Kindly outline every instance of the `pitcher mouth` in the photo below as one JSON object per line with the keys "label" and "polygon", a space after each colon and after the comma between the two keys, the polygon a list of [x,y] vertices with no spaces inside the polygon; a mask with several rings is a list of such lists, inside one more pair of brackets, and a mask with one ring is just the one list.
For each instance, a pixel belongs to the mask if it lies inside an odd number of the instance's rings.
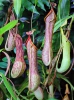
{"label": "pitcher mouth", "polygon": [[44,20],[45,22],[47,18],[53,11],[54,15],[53,17],[55,18],[51,18],[53,19],[51,20],[56,19],[56,16],[53,9],[52,7],[51,9],[45,17]]}
{"label": "pitcher mouth", "polygon": [[26,41],[25,45],[27,46],[28,42],[32,43],[31,44],[31,48],[33,45],[36,50],[37,48],[33,43],[31,39],[30,35],[29,35]]}

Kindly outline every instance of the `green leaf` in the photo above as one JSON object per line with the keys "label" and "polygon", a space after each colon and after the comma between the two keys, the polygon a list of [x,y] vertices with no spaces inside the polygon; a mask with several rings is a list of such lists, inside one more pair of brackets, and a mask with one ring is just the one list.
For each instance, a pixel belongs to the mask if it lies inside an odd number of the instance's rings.
{"label": "green leaf", "polygon": [[22,83],[18,89],[19,93],[19,96],[23,90],[28,87],[28,79],[26,78],[23,83]]}
{"label": "green leaf", "polygon": [[21,100],[18,98],[17,96],[17,100]]}
{"label": "green leaf", "polygon": [[0,0],[0,6],[4,6],[4,4],[2,3],[6,2],[6,3],[10,1],[8,0]]}
{"label": "green leaf", "polygon": [[0,62],[0,68],[7,68],[7,63],[3,62]]}
{"label": "green leaf", "polygon": [[44,5],[42,1],[43,0],[38,0],[38,2],[37,6],[41,8],[42,10],[46,11],[44,7]]}
{"label": "green leaf", "polygon": [[49,7],[50,7],[49,2],[48,0],[42,0],[43,3]]}
{"label": "green leaf", "polygon": [[[7,57],[3,57],[5,58],[2,58],[2,61],[7,63],[8,61]],[[10,57],[11,62],[14,62],[15,57],[14,59],[14,57]]]}
{"label": "green leaf", "polygon": [[39,14],[35,7],[30,1],[26,0],[24,1],[27,3],[24,3],[24,7],[28,10],[34,13],[35,13]]}
{"label": "green leaf", "polygon": [[5,71],[4,70],[0,70],[0,74],[1,73],[5,74]]}
{"label": "green leaf", "polygon": [[44,82],[46,77],[46,68],[41,60],[38,60],[38,67],[41,78],[41,81]]}
{"label": "green leaf", "polygon": [[39,0],[35,0],[35,7],[37,5],[38,1]]}
{"label": "green leaf", "polygon": [[74,17],[74,13],[73,15],[67,16],[61,19],[55,23],[54,30],[53,32],[55,32],[63,25],[65,21],[73,17]]}
{"label": "green leaf", "polygon": [[58,11],[57,16],[58,21],[59,20],[69,15],[70,9],[70,0],[59,0],[58,9],[57,13]]}
{"label": "green leaf", "polygon": [[7,57],[5,57],[3,58],[2,59],[3,62],[8,62]]}
{"label": "green leaf", "polygon": [[10,22],[6,25],[1,28],[0,29],[0,35],[2,35],[7,31],[14,27],[18,22],[18,20],[14,20]]}
{"label": "green leaf", "polygon": [[46,99],[49,100],[59,100],[54,98],[48,98],[50,99]]}
{"label": "green leaf", "polygon": [[2,43],[4,38],[1,36],[0,37],[0,46]]}
{"label": "green leaf", "polygon": [[14,8],[15,11],[18,18],[20,12],[22,1],[23,0],[13,0]]}
{"label": "green leaf", "polygon": [[60,35],[58,31],[56,34],[53,34],[52,41],[52,46],[53,52],[57,53],[57,51],[58,51],[60,46],[60,42],[57,41],[60,41]]}
{"label": "green leaf", "polygon": [[0,49],[0,53],[1,52],[5,49]]}
{"label": "green leaf", "polygon": [[13,98],[15,100],[17,100],[17,98],[14,92],[12,87],[8,81],[7,80],[5,76],[3,75],[5,74],[0,73],[1,78],[2,76],[3,82],[4,84],[10,94]]}
{"label": "green leaf", "polygon": [[1,85],[0,83],[0,88],[3,92],[5,96],[6,94],[6,97],[9,97],[9,95],[3,83]]}
{"label": "green leaf", "polygon": [[65,76],[58,73],[57,74],[57,78],[60,78],[67,82],[74,91],[74,87],[71,83]]}
{"label": "green leaf", "polygon": [[0,2],[0,6],[3,6],[3,4],[4,3]]}
{"label": "green leaf", "polygon": [[54,83],[54,85],[59,92],[61,91],[60,80],[57,78],[55,78]]}

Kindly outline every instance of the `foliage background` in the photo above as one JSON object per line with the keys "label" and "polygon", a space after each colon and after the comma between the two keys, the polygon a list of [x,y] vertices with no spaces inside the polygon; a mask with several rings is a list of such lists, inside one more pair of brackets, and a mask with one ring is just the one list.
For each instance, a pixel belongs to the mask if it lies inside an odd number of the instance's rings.
{"label": "foliage background", "polygon": [[[36,31],[34,33],[34,43],[37,47],[38,48],[38,52],[37,53],[39,58],[41,58],[41,53],[43,46],[44,35],[45,29],[44,31],[45,27],[44,18],[49,11],[50,9],[50,4],[48,0],[22,0],[22,5],[20,10],[20,14],[18,15],[18,19],[20,24],[18,28],[20,35],[21,35],[24,42],[26,41],[27,37],[25,33],[30,30],[32,29],[36,29]],[[26,72],[20,77],[16,79],[12,79],[10,75],[10,71],[7,77],[13,82],[16,88],[14,88],[14,91],[12,91],[13,89],[12,85],[8,83],[8,82],[4,76],[3,74],[2,77],[5,81],[5,83],[1,84],[0,87],[0,95],[3,96],[4,100],[7,98],[11,98],[11,95],[12,93],[14,98],[14,94],[13,92],[16,91],[17,96],[18,94],[18,99],[16,100],[19,100],[19,98],[25,98],[22,100],[31,100],[36,99],[34,95],[34,94],[28,92],[28,87],[27,89],[28,83],[28,67],[27,52],[25,46],[23,46],[25,53],[24,57],[26,62],[27,66]],[[63,18],[72,14],[73,12],[73,2],[69,0],[50,0],[51,2],[55,2],[57,5],[54,9],[57,15],[57,21],[61,20]],[[10,5],[12,1],[10,0],[0,0],[0,27],[3,27],[6,20],[8,16],[7,14],[8,8]],[[63,97],[64,93],[65,85],[66,82],[60,79],[56,78],[54,83],[57,90],[55,94],[56,98],[61,99],[61,94],[60,96],[61,92]],[[60,44],[61,43],[57,41],[60,41],[60,33],[59,28],[55,33],[54,31],[52,43],[53,43],[53,48],[54,56],[55,56],[59,48]],[[47,68],[39,59],[38,61],[38,65],[39,73],[41,77],[42,84],[47,76]],[[1,52],[0,54],[0,72],[4,74],[7,66],[7,60]],[[1,36],[4,38],[0,38],[1,39],[0,42],[0,49],[3,49],[5,44],[6,39],[8,35],[8,30],[6,33]],[[6,52],[10,55],[11,61],[11,69],[13,64],[14,63],[16,51],[16,47],[12,52]],[[74,82],[72,76],[74,72],[74,69],[72,69],[70,73],[67,76],[70,82],[74,85]],[[72,26],[70,38],[70,40],[74,46],[73,28],[74,26]],[[46,100],[48,98],[47,94],[47,90],[44,91],[45,96]],[[70,97],[74,96],[72,94],[72,93],[74,92],[70,91],[73,92],[71,93]],[[73,57],[71,52],[72,59],[70,60],[73,60]],[[68,25],[70,21],[71,20],[68,20]],[[6,86],[6,81],[7,83],[8,86]],[[29,23],[25,22],[27,21],[31,23]],[[17,16],[15,12],[16,17],[17,19]],[[58,86],[57,88],[57,84],[58,82]],[[7,88],[11,87],[10,88],[10,89]],[[14,9],[13,10],[15,13]],[[32,38],[33,40],[33,37]]]}

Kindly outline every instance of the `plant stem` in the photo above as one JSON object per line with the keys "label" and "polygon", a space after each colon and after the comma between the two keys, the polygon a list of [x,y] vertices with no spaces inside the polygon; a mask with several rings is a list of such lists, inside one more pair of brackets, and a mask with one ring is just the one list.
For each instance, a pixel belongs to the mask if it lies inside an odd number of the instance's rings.
{"label": "plant stem", "polygon": [[50,98],[54,97],[53,86],[53,85],[52,83],[49,87],[49,93],[50,91],[49,98]]}
{"label": "plant stem", "polygon": [[[32,29],[32,24],[33,14],[35,9],[35,5],[34,7],[31,18],[31,31]],[[33,44],[34,42],[34,34],[32,34],[33,40]]]}

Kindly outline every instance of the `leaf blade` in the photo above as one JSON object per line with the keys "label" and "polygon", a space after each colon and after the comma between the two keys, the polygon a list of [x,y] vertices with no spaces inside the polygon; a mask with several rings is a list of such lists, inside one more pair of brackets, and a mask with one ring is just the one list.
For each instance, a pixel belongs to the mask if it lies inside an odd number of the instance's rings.
{"label": "leaf blade", "polygon": [[1,35],[0,38],[0,45],[1,45],[4,39]]}
{"label": "leaf blade", "polygon": [[10,22],[6,25],[1,28],[0,29],[0,35],[2,35],[7,31],[14,27],[18,22],[18,20],[14,20]]}
{"label": "leaf blade", "polygon": [[73,17],[74,17],[74,13],[73,15],[67,16],[63,18],[56,22],[54,28],[53,33],[57,31],[64,23],[65,21]]}
{"label": "leaf blade", "polygon": [[14,8],[15,12],[18,18],[20,12],[22,1],[23,0],[13,0]]}
{"label": "leaf blade", "polygon": [[59,20],[69,15],[70,9],[70,0],[59,0],[58,8],[57,17],[58,21]]}
{"label": "leaf blade", "polygon": [[5,62],[0,62],[0,68],[7,68],[7,63]]}
{"label": "leaf blade", "polygon": [[14,99],[15,100],[17,100],[17,98],[14,93],[13,89],[9,82],[7,80],[5,76],[3,75],[5,74],[0,73],[0,75],[2,78],[5,86],[10,94]]}
{"label": "leaf blade", "polygon": [[18,22],[18,20],[14,20],[10,22],[6,25],[1,28],[0,29],[0,35],[2,35],[7,31],[14,27]]}

